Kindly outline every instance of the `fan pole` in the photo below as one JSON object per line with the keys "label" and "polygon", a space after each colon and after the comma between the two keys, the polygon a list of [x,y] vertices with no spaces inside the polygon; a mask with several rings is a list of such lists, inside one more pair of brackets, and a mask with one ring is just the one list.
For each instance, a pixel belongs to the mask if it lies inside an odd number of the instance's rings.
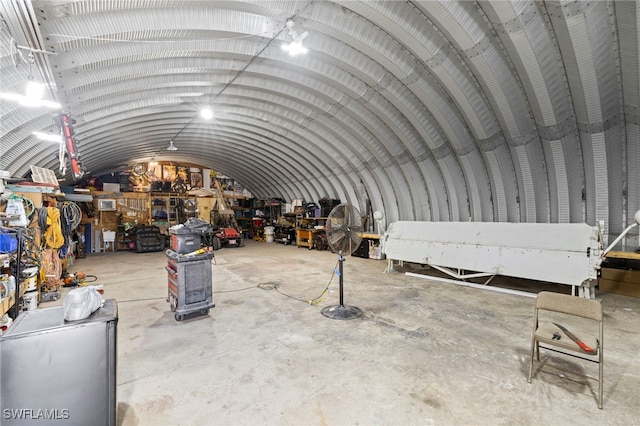
{"label": "fan pole", "polygon": [[339,305],[342,306],[344,305],[343,286],[343,265],[344,259],[341,253],[339,255],[339,263],[338,267],[339,275]]}
{"label": "fan pole", "polygon": [[321,310],[322,315],[331,319],[338,319],[342,320],[355,319],[361,317],[363,314],[362,310],[353,306],[344,306],[343,287],[343,267],[344,257],[342,256],[342,252],[339,252],[338,264],[339,282],[339,298],[340,304],[326,307]]}

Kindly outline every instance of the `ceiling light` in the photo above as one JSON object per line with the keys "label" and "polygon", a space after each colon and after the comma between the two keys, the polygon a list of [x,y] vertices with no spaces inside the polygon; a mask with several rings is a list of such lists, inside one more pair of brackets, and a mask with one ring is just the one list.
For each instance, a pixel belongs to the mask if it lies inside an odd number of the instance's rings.
{"label": "ceiling light", "polygon": [[201,117],[206,120],[211,120],[213,117],[213,112],[210,107],[206,107],[202,109],[201,108],[200,115]]}
{"label": "ceiling light", "polygon": [[63,142],[63,138],[60,134],[48,133],[36,131],[35,131],[31,133],[41,139],[39,140],[54,142],[59,142],[59,143]]}
{"label": "ceiling light", "polygon": [[21,106],[36,107],[45,107],[58,109],[62,107],[59,103],[42,99],[44,92],[44,85],[31,80],[27,84],[25,95],[3,92],[0,93],[0,98],[19,102]]}
{"label": "ceiling light", "polygon": [[282,49],[288,52],[291,56],[295,56],[299,54],[302,54],[307,53],[308,49],[307,49],[303,46],[301,41],[294,41],[287,45],[282,45]]}
{"label": "ceiling light", "polygon": [[25,91],[26,93],[26,97],[33,100],[39,100],[43,98],[44,94],[44,85],[40,83],[36,82],[32,80],[29,80],[26,87]]}
{"label": "ceiling light", "polygon": [[282,47],[283,50],[288,51],[291,56],[294,56],[298,54],[303,54],[307,52],[307,49],[302,45],[302,41],[308,34],[307,30],[299,36],[296,31],[293,30],[294,24],[293,20],[288,20],[286,25],[293,40],[290,44],[283,44]]}
{"label": "ceiling light", "polygon": [[0,93],[0,99],[5,99],[19,102],[22,106],[37,107],[61,108],[60,104],[56,102],[44,100],[42,99],[45,91],[45,85],[34,80],[32,72],[32,67],[35,62],[34,50],[31,50],[29,54],[29,73],[27,77],[27,85],[25,91],[25,95],[3,92]]}
{"label": "ceiling light", "polygon": [[179,149],[174,145],[173,140],[171,140],[169,146],[165,149],[168,151],[176,151]]}

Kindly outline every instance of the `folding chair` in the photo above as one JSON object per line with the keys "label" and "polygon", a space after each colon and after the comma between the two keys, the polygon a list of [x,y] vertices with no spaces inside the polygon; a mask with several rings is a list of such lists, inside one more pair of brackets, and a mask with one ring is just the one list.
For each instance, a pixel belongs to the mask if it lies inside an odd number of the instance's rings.
{"label": "folding chair", "polygon": [[[574,296],[544,291],[537,295],[532,336],[528,382],[531,383],[534,359],[540,363],[540,348],[599,364],[599,372],[598,381],[599,385],[597,401],[598,408],[602,409],[603,405],[603,313],[601,303],[594,299],[588,299]],[[595,327],[598,323],[598,331],[597,336],[571,330],[575,326],[578,321],[583,328],[587,324]],[[551,319],[555,322],[540,322],[541,319],[547,320]],[[587,319],[581,321],[577,317]],[[585,376],[591,379],[595,378]]]}

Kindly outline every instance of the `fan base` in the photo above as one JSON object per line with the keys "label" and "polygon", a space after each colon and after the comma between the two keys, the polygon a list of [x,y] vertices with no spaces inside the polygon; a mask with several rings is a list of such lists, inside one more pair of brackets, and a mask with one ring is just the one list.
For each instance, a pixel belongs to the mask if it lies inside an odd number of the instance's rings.
{"label": "fan base", "polygon": [[326,307],[321,310],[322,315],[328,318],[333,319],[346,320],[359,318],[363,315],[363,311],[357,307],[341,305],[335,305]]}

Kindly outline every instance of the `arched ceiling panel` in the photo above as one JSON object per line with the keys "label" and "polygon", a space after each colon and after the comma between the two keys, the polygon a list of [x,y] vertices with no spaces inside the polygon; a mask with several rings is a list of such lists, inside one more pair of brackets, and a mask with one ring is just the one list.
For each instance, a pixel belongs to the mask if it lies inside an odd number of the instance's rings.
{"label": "arched ceiling panel", "polygon": [[[627,184],[626,193],[628,199],[623,202],[624,209],[622,217],[622,223],[629,223],[629,218],[633,217],[634,211],[640,203],[640,167],[633,167],[632,164],[640,164],[640,143],[636,143],[640,136],[640,77],[640,61],[638,55],[638,48],[640,40],[640,2],[620,2],[615,5],[615,19],[619,22],[617,26],[618,32],[618,40],[620,47],[620,70],[623,92],[623,108],[624,120],[620,120],[625,124],[627,133],[623,137],[627,143],[623,145],[627,160],[626,173],[624,180]],[[636,246],[640,244],[637,237],[633,242]]]}
{"label": "arched ceiling panel", "polygon": [[[375,210],[385,210],[387,223],[396,219],[555,222],[589,222],[604,218],[612,234],[621,229],[640,204],[639,160],[638,3],[631,1],[516,2],[506,1],[312,1],[92,0],[4,0],[0,5],[0,91],[21,93],[29,74],[48,85],[47,98],[57,100],[75,119],[81,157],[93,173],[117,171],[153,157],[202,165],[232,176],[260,197],[306,198],[337,197],[365,208],[367,198]],[[57,146],[40,143],[31,133],[36,130],[56,131],[51,110],[27,108],[0,98],[0,168],[19,176],[27,175],[30,163],[58,170]],[[284,23],[292,18],[308,54],[291,57],[279,47],[292,40]],[[197,116],[200,107],[209,104],[218,116],[208,124]],[[164,151],[170,139],[180,148],[175,154]],[[627,240],[638,242],[637,232]]]}

